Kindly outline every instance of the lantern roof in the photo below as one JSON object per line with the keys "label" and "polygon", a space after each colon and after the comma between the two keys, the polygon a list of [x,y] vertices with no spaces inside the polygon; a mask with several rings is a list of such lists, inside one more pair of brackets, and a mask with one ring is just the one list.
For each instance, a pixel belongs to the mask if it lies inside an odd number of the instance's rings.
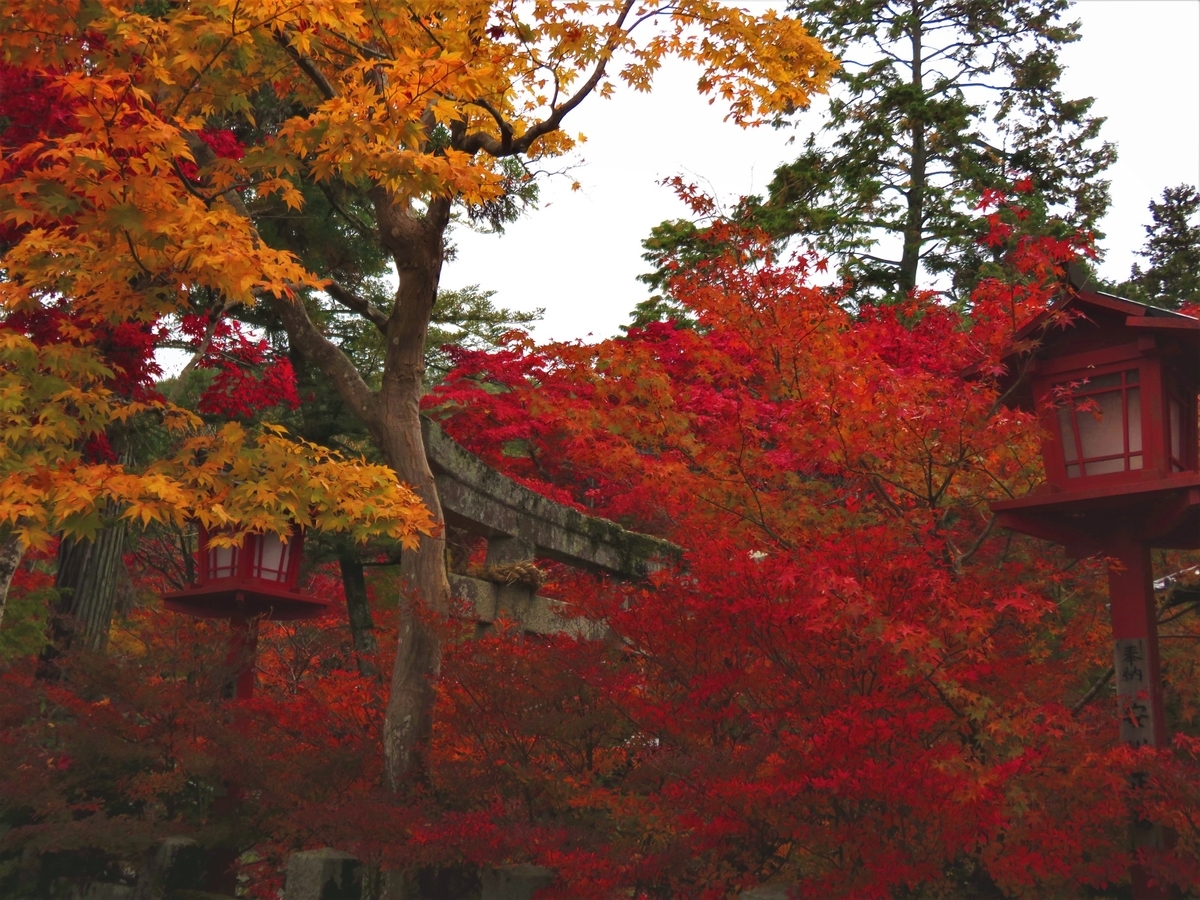
{"label": "lantern roof", "polygon": [[1032,409],[1032,392],[1024,375],[1033,361],[1138,341],[1150,347],[1159,342],[1169,342],[1179,349],[1179,361],[1195,381],[1200,378],[1200,319],[1174,311],[1121,297],[1097,289],[1079,265],[1069,264],[1067,270],[1067,287],[1053,303],[1014,335],[1012,347],[1001,359],[1006,372],[1000,378],[1001,389],[1009,393],[1009,405]]}

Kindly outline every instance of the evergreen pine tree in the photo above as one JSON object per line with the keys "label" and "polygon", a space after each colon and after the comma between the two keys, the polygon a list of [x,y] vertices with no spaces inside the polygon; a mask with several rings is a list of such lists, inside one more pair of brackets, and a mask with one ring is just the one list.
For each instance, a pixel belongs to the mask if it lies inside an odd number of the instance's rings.
{"label": "evergreen pine tree", "polygon": [[973,208],[982,192],[1029,176],[1046,212],[1039,229],[1058,234],[1093,230],[1109,205],[1108,182],[1100,177],[1117,156],[1113,145],[1096,140],[1103,120],[1089,115],[1092,99],[1067,100],[1060,91],[1059,49],[1079,38],[1079,22],[1063,22],[1068,0],[794,0],[792,8],[825,45],[843,58],[826,126],[808,140],[799,159],[778,169],[765,201],[750,206],[756,221],[780,236],[798,235],[832,259],[860,287],[859,302],[897,296],[935,280],[958,298],[965,296],[987,256],[976,240],[979,226]]}
{"label": "evergreen pine tree", "polygon": [[1200,303],[1200,193],[1195,186],[1183,184],[1172,188],[1164,188],[1161,202],[1151,201],[1149,207],[1153,223],[1144,226],[1148,237],[1139,255],[1149,262],[1144,272],[1137,263],[1132,266],[1130,279],[1116,290],[1124,296],[1169,309],[1178,309],[1183,302]]}

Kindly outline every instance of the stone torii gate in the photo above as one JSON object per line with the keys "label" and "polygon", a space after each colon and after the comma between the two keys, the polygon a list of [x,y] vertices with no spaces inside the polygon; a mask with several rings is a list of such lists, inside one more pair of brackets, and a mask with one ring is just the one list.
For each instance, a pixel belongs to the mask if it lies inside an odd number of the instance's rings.
{"label": "stone torii gate", "polygon": [[679,558],[682,548],[665,540],[627,530],[608,520],[589,516],[544,497],[502,475],[451,439],[437,424],[427,418],[422,421],[426,454],[434,475],[447,527],[487,539],[486,579],[451,571],[449,578],[453,595],[471,604],[482,632],[500,615],[506,615],[519,622],[526,632],[541,634],[565,632],[588,638],[602,638],[607,628],[601,623],[570,616],[568,604],[536,594],[537,579],[532,564],[535,557],[549,558],[580,569],[603,572],[622,578],[637,579],[658,568],[663,560]]}

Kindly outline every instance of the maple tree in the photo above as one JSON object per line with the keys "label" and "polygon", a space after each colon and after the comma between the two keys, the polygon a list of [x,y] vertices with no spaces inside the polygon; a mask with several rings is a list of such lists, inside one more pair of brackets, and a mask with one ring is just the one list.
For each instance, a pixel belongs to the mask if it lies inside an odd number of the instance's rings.
{"label": "maple tree", "polygon": [[[1022,493],[1039,479],[1031,419],[1000,410],[990,370],[1018,326],[1046,305],[1075,246],[1022,232],[1017,208],[989,211],[989,246],[1014,268],[1013,281],[985,280],[973,293],[969,318],[918,292],[893,308],[848,313],[842,293],[808,284],[816,259],[777,260],[769,238],[716,221],[710,236],[721,252],[678,266],[668,288],[697,321],[696,331],[659,323],[592,347],[513,344],[496,353],[456,349],[457,372],[426,403],[456,437],[495,466],[554,499],[671,537],[690,549],[686,571],[661,573],[647,586],[612,586],[558,569],[545,589],[612,628],[614,641],[531,640],[512,627],[469,643],[449,612],[439,511],[419,439],[417,405],[446,226],[455,203],[483,211],[510,196],[505,158],[565,152],[564,116],[613,76],[645,88],[662,53],[692,56],[709,68],[701,86],[723,95],[743,122],[804,103],[834,64],[795,22],[689,1],[642,22],[630,5],[338,4],[50,7],[10,1],[3,27],[6,82],[46,99],[46,127],[7,127],[0,175],[3,257],[1,536],[46,553],[57,535],[85,539],[102,528],[109,503],[128,521],[284,530],[291,522],[407,541],[405,598],[383,626],[398,639],[390,693],[360,668],[338,624],[269,628],[260,662],[264,693],[242,716],[219,704],[224,641],[212,628],[138,608],[103,664],[83,648],[62,660],[66,681],[37,684],[27,663],[4,671],[2,776],[14,823],[3,848],[103,847],[122,859],[163,830],[186,826],[259,853],[255,889],[269,896],[288,849],[322,842],[393,868],[543,862],[560,872],[559,893],[711,896],[772,879],[823,895],[1073,892],[1118,886],[1130,860],[1122,839],[1131,810],[1174,827],[1180,839],[1155,870],[1182,887],[1196,887],[1194,664],[1183,641],[1173,653],[1180,741],[1164,752],[1118,747],[1094,685],[1109,660],[1097,564],[1070,567],[1032,542],[997,536],[983,510],[996,493]],[[260,402],[291,399],[286,367],[234,319],[265,303],[287,329],[290,351],[324,372],[372,436],[388,467],[364,465],[256,423]],[[267,225],[280,209],[315,210],[321,196],[345,235],[379,241],[401,276],[393,296],[368,295],[340,276],[364,270],[298,253],[298,236]],[[149,365],[160,328],[176,321],[210,375],[209,424],[154,393]],[[384,351],[375,385],[318,325],[317,290],[380,330]],[[150,421],[165,434],[163,458],[136,468],[112,458],[113,423]],[[257,798],[257,814],[233,816],[210,801],[232,779]],[[420,779],[402,778],[419,758],[434,689],[444,705]],[[24,603],[34,572],[14,574]]]}
{"label": "maple tree", "polygon": [[[479,868],[531,861],[555,868],[557,896],[719,897],[767,881],[827,897],[1073,895],[1120,890],[1132,853],[1124,842],[1130,811],[1175,827],[1179,841],[1154,872],[1188,890],[1197,886],[1195,656],[1190,641],[1164,642],[1176,744],[1163,752],[1119,746],[1103,689],[1110,658],[1101,563],[1070,564],[1034,541],[1003,536],[988,524],[987,499],[1024,492],[1041,478],[1032,418],[1001,410],[989,373],[1015,330],[1053,297],[1076,246],[1015,231],[1016,210],[992,194],[985,221],[1014,271],[975,290],[970,319],[921,295],[902,305],[848,313],[839,290],[812,287],[813,258],[775,259],[769,238],[720,222],[714,237],[728,252],[679,268],[670,290],[697,318],[695,330],[658,323],[597,345],[538,345],[517,336],[501,351],[452,350],[458,368],[424,403],[458,439],[498,468],[549,497],[673,539],[688,548],[683,570],[662,570],[647,584],[617,584],[542,562],[550,578],[541,590],[611,628],[609,641],[527,636],[510,623],[475,641],[471,623],[412,608],[445,648],[427,776],[391,791],[377,748],[385,726],[386,686],[359,668],[333,570],[311,573],[308,588],[340,603],[335,617],[313,623],[263,625],[258,697],[235,710],[218,699],[229,673],[223,629],[161,613],[153,599],[118,625],[105,660],[80,649],[64,657],[65,681],[36,682],[29,653],[3,672],[0,794],[8,799],[0,859],[93,847],[95,875],[106,878],[158,836],[183,833],[239,851],[248,890],[271,897],[292,849],[323,844],[347,849],[377,868],[458,874],[468,882]],[[392,638],[401,626],[395,584],[375,584],[378,632]],[[235,813],[218,798],[232,780],[256,798],[252,811]],[[19,594],[44,589],[48,576],[21,567]],[[1194,639],[1195,624],[1185,615],[1164,625],[1166,633]],[[157,595],[167,584],[150,569],[136,572],[140,587]],[[374,667],[389,666],[395,641],[383,640]]]}
{"label": "maple tree", "polygon": [[[985,279],[973,293],[970,319],[920,294],[903,304],[849,314],[840,292],[809,285],[814,259],[775,260],[770,238],[718,222],[717,253],[676,271],[671,292],[697,320],[694,329],[659,322],[596,346],[515,344],[501,354],[458,353],[460,367],[427,403],[452,434],[497,467],[549,496],[668,537],[687,547],[686,571],[658,575],[650,587],[608,586],[561,573],[545,589],[610,625],[613,642],[523,641],[516,630],[452,648],[440,686],[449,714],[437,725],[434,781],[446,792],[462,785],[477,798],[437,817],[422,847],[447,842],[478,864],[535,861],[557,869],[561,896],[605,897],[619,885],[639,896],[716,896],[768,880],[795,884],[802,895],[867,897],[1038,895],[1073,896],[1119,889],[1134,853],[1125,841],[1130,809],[1178,828],[1178,844],[1151,864],[1156,877],[1189,890],[1197,886],[1195,817],[1194,628],[1164,613],[1183,641],[1167,641],[1177,740],[1169,751],[1136,751],[1119,744],[1104,692],[1109,655],[1102,562],[1072,564],[1035,542],[998,533],[987,511],[988,498],[1024,494],[1041,479],[1033,420],[1003,409],[988,375],[1018,328],[1061,291],[1063,266],[1080,250],[1069,242],[1018,234],[1019,209],[993,192],[984,222],[1012,268],[1007,279]],[[1130,790],[1133,771],[1143,772],[1147,790]]]}
{"label": "maple tree", "polygon": [[[205,434],[195,414],[166,401],[155,389],[155,349],[164,341],[164,318],[178,314],[192,291],[230,291],[247,273],[211,260],[192,270],[150,277],[122,220],[143,215],[134,203],[113,199],[114,176],[137,165],[140,136],[131,133],[128,144],[108,131],[96,143],[88,125],[107,125],[79,89],[94,77],[79,60],[107,43],[94,32],[56,44],[35,43],[24,67],[6,61],[1,68],[7,92],[2,95],[4,157],[0,170],[3,320],[0,324],[0,389],[3,395],[3,445],[0,449],[0,542],[3,546],[5,587],[25,549],[42,549],[60,535],[60,611],[90,642],[102,645],[108,630],[112,591],[91,589],[111,577],[126,523],[205,521],[215,527],[242,529],[288,531],[291,521],[365,535],[384,532],[409,542],[433,527],[421,502],[383,467],[368,467],[272,432],[230,426]],[[130,466],[128,433],[151,424],[169,437],[148,466]],[[209,337],[196,342],[197,359],[211,362],[220,348]],[[300,270],[265,248],[259,255],[288,272]],[[102,89],[90,99],[124,108]],[[205,132],[202,140],[229,144],[221,132]],[[99,210],[118,207],[112,221],[98,221]],[[135,131],[140,119],[132,112],[121,120]],[[113,243],[126,249],[113,256]]]}
{"label": "maple tree", "polygon": [[[31,652],[6,662],[0,706],[4,836],[0,843],[0,888],[7,894],[56,890],[48,881],[64,876],[121,883],[149,846],[168,835],[190,834],[208,847],[254,848],[258,856],[241,870],[255,897],[277,896],[289,850],[315,834],[338,844],[374,817],[392,818],[399,813],[384,790],[378,742],[386,700],[377,681],[357,673],[339,615],[311,624],[263,623],[258,658],[260,690],[254,701],[231,706],[222,695],[231,674],[226,627],[163,611],[156,595],[164,581],[139,573],[138,584],[145,597],[114,628],[105,657],[77,647],[59,660],[66,676],[57,682],[34,678]],[[13,860],[41,856],[45,882],[22,886]],[[337,580],[321,570],[307,577],[305,588],[338,602]],[[22,569],[19,588],[36,591],[39,576]],[[255,796],[254,804],[230,804],[232,790]]]}
{"label": "maple tree", "polygon": [[[41,344],[23,331],[19,316],[9,316],[2,333],[5,444],[0,474],[0,515],[7,531],[27,547],[45,547],[55,533],[82,540],[95,536],[107,507],[116,505],[124,521],[200,522],[213,529],[235,528],[286,533],[292,524],[346,531],[360,538],[380,532],[411,543],[417,533],[432,529],[427,512],[412,492],[397,483],[389,470],[344,459],[321,448],[289,439],[281,429],[250,432],[232,422],[211,434],[197,433],[197,417],[160,399],[135,400],[123,398],[106,385],[113,373],[89,344],[95,333],[68,319],[51,340]],[[174,451],[136,472],[106,453],[106,429],[140,414],[160,416],[166,427],[181,434]],[[63,339],[62,330],[76,330],[79,344]]]}
{"label": "maple tree", "polygon": [[[454,204],[483,209],[506,196],[507,158],[554,156],[576,144],[563,129],[564,118],[589,97],[611,94],[615,81],[648,90],[661,57],[674,53],[700,65],[699,89],[728,103],[732,120],[745,126],[806,105],[837,65],[797,20],[767,12],[757,15],[710,0],[686,0],[661,9],[628,0],[590,4],[468,2],[448,8],[442,2],[242,4],[55,6],[9,0],[1,33],[7,64],[39,73],[50,92],[71,107],[69,128],[60,136],[38,134],[8,156],[0,215],[13,227],[27,229],[5,255],[5,267],[22,275],[4,282],[6,308],[15,308],[53,290],[95,315],[167,315],[201,295],[212,309],[266,302],[287,328],[290,347],[322,370],[370,433],[390,469],[415,491],[440,525],[440,509],[421,443],[417,406],[422,388],[426,333],[436,294],[445,234]],[[360,239],[378,241],[400,277],[390,308],[379,308],[328,271],[312,271],[256,226],[256,211],[300,210],[314,185]],[[407,772],[430,719],[429,675],[437,671],[438,644],[414,616],[407,616],[394,674],[385,750],[395,779]],[[313,322],[296,296],[319,288],[384,334],[386,351],[379,388],[372,391],[349,359]],[[411,593],[437,609],[449,602],[442,538],[430,534],[403,560]],[[229,127],[247,134],[241,154],[211,135]]]}

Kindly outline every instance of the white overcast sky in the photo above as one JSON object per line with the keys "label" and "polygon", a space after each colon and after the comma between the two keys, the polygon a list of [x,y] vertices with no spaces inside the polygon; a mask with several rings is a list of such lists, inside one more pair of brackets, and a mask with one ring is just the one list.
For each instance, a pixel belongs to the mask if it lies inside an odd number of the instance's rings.
{"label": "white overcast sky", "polygon": [[[640,243],[658,221],[687,216],[687,211],[658,180],[681,173],[727,202],[765,189],[777,164],[794,158],[796,147],[787,141],[821,127],[819,105],[798,117],[796,130],[742,129],[723,121],[724,112],[695,93],[696,70],[682,63],[665,65],[650,96],[619,90],[614,100],[584,103],[565,124],[589,138],[569,174],[543,183],[541,205],[500,236],[476,234],[460,228],[453,235],[459,256],[444,268],[442,287],[455,288],[476,284],[495,291],[495,303],[514,309],[546,308],[545,318],[533,331],[538,340],[601,339],[615,334],[647,290],[635,277],[646,270]],[[1073,14],[1082,21],[1082,41],[1065,49],[1064,93],[1069,97],[1093,96],[1095,114],[1107,117],[1102,136],[1118,145],[1120,159],[1110,170],[1113,204],[1104,223],[1102,275],[1115,279],[1125,278],[1144,239],[1148,202],[1168,186],[1200,183],[1200,0],[1078,0]],[[571,180],[580,181],[582,190],[571,192]]]}

